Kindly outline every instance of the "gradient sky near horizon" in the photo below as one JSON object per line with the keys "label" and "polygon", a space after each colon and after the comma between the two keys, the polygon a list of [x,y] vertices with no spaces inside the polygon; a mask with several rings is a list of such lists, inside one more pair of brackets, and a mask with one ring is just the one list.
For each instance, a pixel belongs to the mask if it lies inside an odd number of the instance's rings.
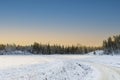
{"label": "gradient sky near horizon", "polygon": [[103,40],[110,36],[118,34],[120,34],[120,0],[0,0],[0,43],[5,43],[3,44],[10,43],[14,43],[24,45],[28,44],[32,44],[34,42],[48,43],[53,44],[74,45],[79,44],[89,46],[101,46]]}

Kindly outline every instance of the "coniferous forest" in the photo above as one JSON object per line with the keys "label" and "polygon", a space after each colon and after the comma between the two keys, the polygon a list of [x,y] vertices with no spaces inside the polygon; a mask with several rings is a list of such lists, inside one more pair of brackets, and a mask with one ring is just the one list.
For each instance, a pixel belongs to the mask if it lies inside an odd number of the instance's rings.
{"label": "coniferous forest", "polygon": [[13,44],[9,44],[3,45],[5,44],[0,44],[0,53],[1,55],[8,54],[12,54],[10,53],[14,54],[17,54],[19,52],[22,54],[30,53],[31,54],[44,54],[42,55],[49,54],[47,55],[54,54],[86,54],[93,51],[98,50],[104,50],[104,54],[109,54],[107,55],[112,54],[112,56],[115,52],[116,54],[120,52],[120,35],[115,35],[117,36],[110,37],[107,39],[103,41],[103,45],[99,47],[90,47],[78,45],[76,46],[71,46],[57,45],[43,44],[36,42],[33,44],[28,46],[24,46]]}
{"label": "coniferous forest", "polygon": [[106,40],[103,41],[103,49],[105,54],[113,54],[111,55],[116,54],[120,52],[120,35],[115,35],[117,36],[110,37]]}

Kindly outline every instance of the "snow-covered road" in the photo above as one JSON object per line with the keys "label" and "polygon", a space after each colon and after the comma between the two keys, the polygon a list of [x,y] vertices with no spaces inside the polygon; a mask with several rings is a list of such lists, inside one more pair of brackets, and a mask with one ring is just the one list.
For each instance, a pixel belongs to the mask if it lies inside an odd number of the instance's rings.
{"label": "snow-covered road", "polygon": [[99,80],[120,80],[120,69],[115,67],[108,66],[101,64],[92,63],[91,65],[92,65],[98,69],[99,71],[100,73],[101,71],[101,76]]}
{"label": "snow-covered road", "polygon": [[94,59],[88,59],[84,61],[88,64],[89,64],[94,67],[98,70],[99,70],[100,74],[100,76],[99,80],[120,80],[120,64],[119,60],[120,62],[120,57],[118,56],[119,57],[115,56],[98,56],[96,57],[92,58]]}
{"label": "snow-covered road", "polygon": [[120,80],[120,57],[118,56],[90,56],[72,55],[46,55],[44,56],[40,55],[18,56],[12,56],[8,55],[10,56],[0,56],[0,80]]}
{"label": "snow-covered road", "polygon": [[[83,63],[93,67],[96,69],[97,69],[98,72],[93,71],[95,72],[93,73],[97,73],[94,75],[95,79],[96,80],[120,80],[120,61],[119,63],[120,59],[120,56],[77,56],[73,55],[75,56],[64,56],[65,59],[71,59],[69,60],[73,59],[74,61],[74,59],[80,61],[78,62]],[[86,80],[88,80],[87,78]],[[91,78],[90,80],[92,80]]]}

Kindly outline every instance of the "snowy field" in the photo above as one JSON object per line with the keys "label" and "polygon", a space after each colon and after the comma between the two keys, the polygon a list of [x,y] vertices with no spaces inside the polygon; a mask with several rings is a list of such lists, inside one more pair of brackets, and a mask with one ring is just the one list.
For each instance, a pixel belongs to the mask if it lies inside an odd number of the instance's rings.
{"label": "snowy field", "polygon": [[40,55],[3,55],[1,56],[0,57],[0,80],[120,80],[120,56],[102,56],[84,55],[85,56],[77,55]]}

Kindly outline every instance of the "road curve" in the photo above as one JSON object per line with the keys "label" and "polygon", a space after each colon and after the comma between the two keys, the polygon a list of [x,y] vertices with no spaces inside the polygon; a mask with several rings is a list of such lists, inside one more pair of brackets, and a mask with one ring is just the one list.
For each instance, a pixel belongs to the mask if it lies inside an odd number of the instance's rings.
{"label": "road curve", "polygon": [[88,64],[92,65],[94,67],[100,72],[100,76],[99,80],[120,80],[120,68],[115,67],[111,66],[110,66],[103,64],[96,63],[88,62]]}
{"label": "road curve", "polygon": [[[118,67],[110,65],[111,63],[115,64],[119,63],[117,64],[120,64],[119,61],[120,61],[120,57],[118,56],[79,56],[74,55],[70,56],[62,56],[62,59],[67,60],[65,59],[74,60],[80,60],[80,62],[91,65],[93,67],[99,71],[100,73],[100,77],[96,79],[101,80],[120,80],[120,67]],[[95,76],[97,76],[96,74]]]}

